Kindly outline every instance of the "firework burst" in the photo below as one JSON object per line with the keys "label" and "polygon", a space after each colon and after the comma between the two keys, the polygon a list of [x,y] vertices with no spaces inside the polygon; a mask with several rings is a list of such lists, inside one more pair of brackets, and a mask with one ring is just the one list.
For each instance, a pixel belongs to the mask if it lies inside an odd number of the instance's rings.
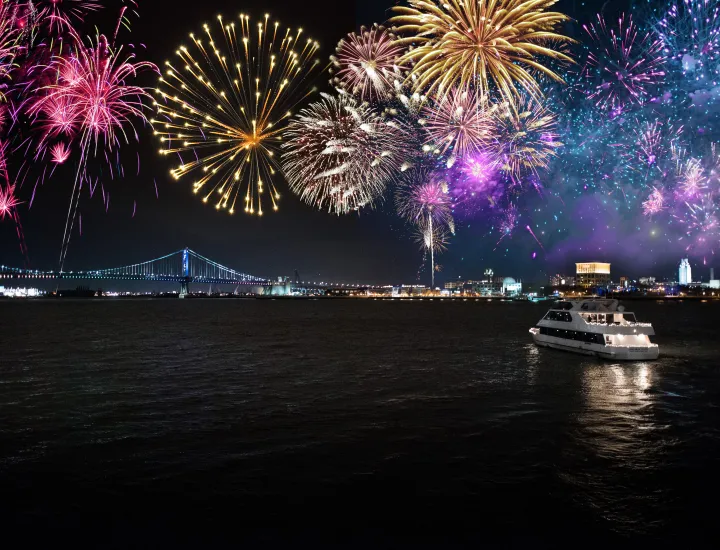
{"label": "firework burst", "polygon": [[14,219],[16,207],[22,203],[15,197],[15,185],[8,185],[10,184],[4,186],[0,185],[0,220],[3,220],[7,217]]}
{"label": "firework burst", "polygon": [[136,122],[147,122],[145,101],[149,96],[145,89],[130,83],[141,71],[157,69],[153,63],[135,61],[135,54],[126,54],[123,47],[114,48],[104,35],[99,35],[91,45],[85,47],[77,36],[77,47],[72,54],[56,58],[54,62],[57,76],[56,81],[42,90],[42,94],[28,111],[35,116],[44,117],[44,124],[47,138],[63,134],[79,133],[80,160],[70,201],[60,257],[60,267],[64,263],[77,210],[81,188],[89,155],[100,150],[108,152],[128,141],[131,134],[137,141]]}
{"label": "firework burst", "polygon": [[537,173],[538,170],[547,168],[551,159],[556,155],[556,149],[563,145],[558,140],[555,116],[541,104],[525,95],[516,102],[505,102],[499,105],[495,115],[495,137],[493,148],[502,165],[502,170],[517,180],[524,173]]}
{"label": "firework burst", "polygon": [[549,46],[570,42],[568,38],[554,32],[557,26],[569,19],[563,14],[545,10],[555,4],[556,0],[479,0],[475,1],[451,0],[440,2],[429,0],[409,0],[410,5],[392,8],[398,15],[390,19],[396,33],[407,36],[397,43],[410,46],[399,62],[409,66],[416,79],[413,83],[416,89],[426,89],[442,97],[455,88],[468,89],[472,84],[478,87],[480,96],[486,96],[493,85],[507,100],[516,94],[516,84],[535,96],[541,92],[534,76],[539,73],[560,81],[558,74],[539,62],[538,58],[547,58],[567,62],[573,61],[567,56]]}
{"label": "firework burst", "polygon": [[665,197],[663,193],[660,189],[654,187],[647,200],[642,203],[643,213],[647,216],[652,216],[662,212],[666,208],[665,203]]}
{"label": "firework burst", "polygon": [[[420,246],[422,251],[430,252],[434,255],[446,251],[450,240],[450,233],[447,229],[442,227],[424,228],[417,227],[414,234],[415,240]],[[437,265],[432,271],[437,271]]]}
{"label": "firework burst", "polygon": [[716,2],[705,0],[680,0],[672,3],[665,15],[656,22],[655,27],[662,44],[663,52],[674,63],[680,65],[683,75],[692,75],[691,84],[696,87],[699,83],[716,86],[720,77],[720,9]]}
{"label": "firework burst", "polygon": [[396,190],[395,198],[398,214],[412,224],[418,233],[428,243],[424,247],[430,252],[431,270],[431,283],[434,288],[435,263],[434,258],[436,247],[433,239],[437,236],[441,239],[442,246],[445,246],[448,231],[454,233],[455,226],[452,214],[452,198],[449,193],[449,186],[446,180],[439,173],[435,173],[425,167],[413,171],[405,176],[403,181]]}
{"label": "firework burst", "polygon": [[281,29],[279,23],[270,23],[267,14],[261,22],[252,25],[249,16],[240,14],[239,24],[218,18],[217,29],[220,38],[216,41],[209,25],[204,25],[202,38],[191,34],[192,50],[183,46],[177,50],[178,64],[166,62],[166,72],[159,82],[157,109],[160,120],[152,122],[163,144],[162,155],[178,154],[181,163],[170,173],[177,179],[192,173],[198,174],[193,186],[194,193],[201,193],[205,203],[215,194],[217,209],[224,208],[234,214],[239,195],[247,213],[263,215],[263,197],[269,196],[273,209],[277,211],[280,195],[274,182],[279,166],[276,158],[282,138],[281,134],[294,106],[311,91],[307,88],[308,80],[319,64],[316,55],[319,47],[316,41],[302,36],[302,29]]}
{"label": "firework burst", "polygon": [[479,151],[465,156],[458,170],[454,171],[450,180],[449,192],[452,198],[454,214],[460,214],[464,217],[470,217],[484,208],[494,208],[498,206],[504,193],[500,171],[501,164],[495,155],[489,151]]}
{"label": "firework burst", "polygon": [[468,91],[455,90],[435,103],[426,107],[423,111],[424,126],[428,137],[427,145],[442,154],[451,149],[452,153],[448,160],[448,168],[452,167],[457,157],[483,149],[490,140],[493,127],[488,105],[475,94]]}
{"label": "firework burst", "polygon": [[331,83],[365,101],[387,101],[393,93],[394,83],[400,76],[402,67],[398,66],[397,61],[404,49],[395,43],[395,38],[386,28],[379,26],[374,26],[368,30],[362,27],[359,34],[351,33],[337,45],[336,55],[330,57],[336,74]]}
{"label": "firework burst", "polygon": [[641,103],[649,99],[652,93],[665,79],[664,60],[662,53],[662,42],[651,33],[644,33],[641,39],[638,39],[638,29],[630,17],[620,16],[617,26],[611,28],[599,13],[596,22],[583,27],[591,41],[586,61],[581,73],[587,90],[587,96],[598,108],[610,111],[615,114],[626,109],[628,104]]}
{"label": "firework burst", "polygon": [[69,158],[71,154],[71,149],[69,145],[64,142],[58,142],[49,149],[51,159],[54,164],[64,164]]}
{"label": "firework burst", "polygon": [[342,94],[337,97],[323,94],[323,99],[310,105],[291,120],[285,132],[286,141],[283,146],[282,166],[291,188],[304,202],[336,214],[344,214],[370,205],[382,195],[388,182],[398,169],[405,153],[404,134],[398,126],[391,123],[365,103],[360,104],[348,94]]}

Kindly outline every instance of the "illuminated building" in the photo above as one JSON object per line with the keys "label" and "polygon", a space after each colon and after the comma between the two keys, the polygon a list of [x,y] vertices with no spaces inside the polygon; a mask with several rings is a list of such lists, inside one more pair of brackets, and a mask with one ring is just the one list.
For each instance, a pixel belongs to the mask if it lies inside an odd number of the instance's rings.
{"label": "illuminated building", "polygon": [[710,268],[710,275],[709,288],[716,289],[720,289],[720,280],[715,279],[714,274],[714,268]]}
{"label": "illuminated building", "polygon": [[513,278],[509,277],[503,278],[502,287],[502,293],[506,296],[515,296],[519,295],[522,291],[522,283],[517,281]]}
{"label": "illuminated building", "polygon": [[680,285],[688,285],[692,282],[691,267],[689,263],[689,259],[686,258],[681,260],[679,268],[679,276],[678,281]]}
{"label": "illuminated building", "polygon": [[591,262],[587,263],[576,263],[576,273],[578,285],[586,288],[607,286],[610,281],[610,263]]}
{"label": "illuminated building", "polygon": [[555,287],[559,286],[563,286],[574,287],[576,284],[576,279],[574,276],[570,276],[557,274],[550,277],[550,285]]}

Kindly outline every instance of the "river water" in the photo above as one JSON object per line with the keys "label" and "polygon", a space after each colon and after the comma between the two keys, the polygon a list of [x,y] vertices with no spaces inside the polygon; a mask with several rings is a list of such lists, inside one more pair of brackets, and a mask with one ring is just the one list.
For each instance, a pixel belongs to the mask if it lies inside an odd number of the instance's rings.
{"label": "river water", "polygon": [[544,304],[349,300],[315,301],[199,300],[0,301],[0,520],[26,543],[69,537],[103,547],[177,546],[208,547],[234,540],[265,547],[298,542],[335,547],[435,547],[494,545],[553,547],[561,540],[587,546],[595,542],[710,545],[717,527],[716,484],[720,463],[720,303],[641,302],[627,307],[655,326],[662,357],[654,362],[622,364],[533,347],[528,331],[547,310]]}

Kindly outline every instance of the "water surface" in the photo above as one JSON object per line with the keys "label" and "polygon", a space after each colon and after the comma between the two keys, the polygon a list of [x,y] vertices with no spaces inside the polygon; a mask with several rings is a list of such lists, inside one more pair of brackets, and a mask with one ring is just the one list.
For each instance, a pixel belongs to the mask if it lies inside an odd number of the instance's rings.
{"label": "water surface", "polygon": [[[529,330],[548,308],[543,304],[463,302],[207,300],[0,301],[0,511],[7,522],[29,537],[83,534],[99,546],[178,545],[204,546],[232,539],[268,544],[298,540],[363,547],[392,539],[392,546],[475,546],[486,541],[553,547],[561,537],[578,543],[651,541],[656,545],[703,540],[714,532],[717,521],[713,487],[720,464],[720,303],[641,302],[627,307],[655,325],[662,358],[646,363],[615,363],[532,346]],[[189,537],[200,528],[206,538]]]}

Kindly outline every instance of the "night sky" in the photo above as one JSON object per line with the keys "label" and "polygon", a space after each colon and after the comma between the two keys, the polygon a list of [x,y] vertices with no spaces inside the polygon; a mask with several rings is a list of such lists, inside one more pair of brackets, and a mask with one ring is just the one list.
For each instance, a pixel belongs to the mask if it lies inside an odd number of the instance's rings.
{"label": "night sky", "polygon": [[[138,127],[140,144],[131,143],[123,154],[126,177],[107,184],[112,199],[107,214],[98,192],[91,199],[86,192],[81,199],[82,235],[75,228],[65,267],[69,270],[102,268],[130,264],[160,256],[187,246],[225,265],[260,276],[292,275],[297,269],[303,278],[347,282],[387,283],[416,282],[423,255],[402,223],[393,213],[389,198],[376,210],[340,217],[317,211],[304,204],[281,183],[278,188],[285,189],[278,213],[269,212],[262,218],[219,212],[192,194],[190,181],[170,178],[171,159],[158,155],[158,145],[149,128]],[[320,41],[325,60],[345,33],[386,19],[392,0],[367,0],[355,3],[324,0],[243,2],[235,0],[208,0],[192,3],[192,10],[176,0],[140,1],[140,19],[133,19],[132,33],[122,35],[125,41],[148,47],[138,55],[161,65],[188,36],[221,12],[228,18],[243,11],[256,18],[268,12],[283,24],[303,27],[308,35]],[[495,273],[543,282],[549,273],[573,271],[575,261],[602,260],[614,262],[613,274],[670,276],[679,257],[638,257],[616,249],[592,253],[582,250],[582,237],[545,254],[525,231],[507,240],[493,252],[498,237],[488,234],[488,227],[480,221],[458,224],[458,234],[438,262],[444,267],[437,280],[480,278],[485,268],[493,268]],[[30,268],[56,269],[74,170],[66,165],[38,188],[32,208],[19,207],[29,253]],[[0,223],[0,264],[20,266],[24,264],[13,223]],[[108,8],[103,15],[89,18],[84,30],[90,35],[94,24],[111,33],[116,8]],[[558,9],[580,19],[584,10],[591,14],[602,7],[599,2],[589,7],[580,2],[559,2]],[[28,202],[36,176],[31,171],[18,195]],[[626,8],[626,2],[607,2],[605,11]],[[326,73],[317,82],[320,89],[328,89]],[[136,176],[136,150],[140,156],[140,174]],[[427,267],[421,273],[421,282],[428,282]],[[154,86],[155,76],[147,78],[146,85]],[[154,181],[160,195],[156,199]],[[119,0],[107,4],[119,6]]]}

